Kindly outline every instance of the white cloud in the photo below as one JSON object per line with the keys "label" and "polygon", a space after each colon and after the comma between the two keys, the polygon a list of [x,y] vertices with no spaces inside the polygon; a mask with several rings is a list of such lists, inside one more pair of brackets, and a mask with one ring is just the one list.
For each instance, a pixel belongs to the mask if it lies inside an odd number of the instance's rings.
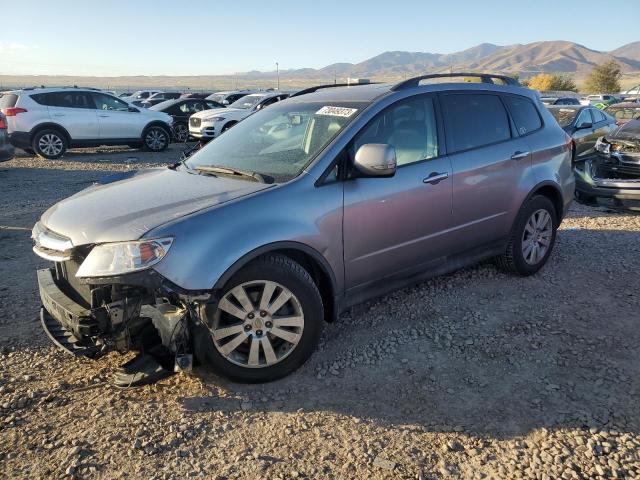
{"label": "white cloud", "polygon": [[13,54],[22,52],[36,48],[30,46],[14,42],[8,42],[0,41],[0,54],[8,54],[6,55]]}

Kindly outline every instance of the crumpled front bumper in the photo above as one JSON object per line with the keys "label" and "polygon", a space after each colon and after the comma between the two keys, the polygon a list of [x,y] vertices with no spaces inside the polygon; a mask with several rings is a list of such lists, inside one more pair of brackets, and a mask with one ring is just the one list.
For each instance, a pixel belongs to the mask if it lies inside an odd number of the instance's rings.
{"label": "crumpled front bumper", "polygon": [[574,172],[576,180],[576,191],[586,196],[608,198],[622,200],[640,200],[640,173],[637,178],[608,178],[612,176],[607,174],[607,178],[603,177],[599,172],[602,159],[597,156],[583,162],[578,162],[574,167]]}
{"label": "crumpled front bumper", "polygon": [[41,300],[43,305],[40,310],[40,317],[43,328],[53,343],[63,350],[76,356],[87,356],[94,357],[100,352],[101,347],[95,343],[94,338],[100,334],[100,324],[107,321],[106,311],[93,311],[85,308],[77,303],[65,294],[55,283],[53,269],[42,269],[37,272],[38,283]]}

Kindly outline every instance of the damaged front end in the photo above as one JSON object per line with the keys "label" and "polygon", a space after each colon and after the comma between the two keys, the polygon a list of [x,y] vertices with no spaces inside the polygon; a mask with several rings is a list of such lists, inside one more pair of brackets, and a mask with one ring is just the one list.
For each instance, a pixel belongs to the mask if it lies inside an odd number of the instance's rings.
{"label": "damaged front end", "polygon": [[576,177],[576,190],[580,198],[593,201],[597,198],[604,198],[613,199],[618,206],[625,205],[635,210],[637,206],[633,204],[626,205],[623,201],[640,201],[640,139],[631,140],[617,138],[612,136],[599,138],[595,147],[596,155],[590,159],[574,164],[574,170]]}
{"label": "damaged front end", "polygon": [[171,239],[160,239],[99,245],[73,246],[69,240],[49,230],[39,223],[33,229],[34,253],[53,262],[55,267],[39,270],[37,274],[42,306],[40,314],[42,324],[47,334],[56,345],[74,355],[96,358],[110,351],[152,353],[154,357],[163,359],[165,370],[190,370],[192,361],[191,320],[195,318],[197,305],[209,301],[207,292],[194,296],[193,292],[184,292],[149,267],[161,260],[171,245]]}

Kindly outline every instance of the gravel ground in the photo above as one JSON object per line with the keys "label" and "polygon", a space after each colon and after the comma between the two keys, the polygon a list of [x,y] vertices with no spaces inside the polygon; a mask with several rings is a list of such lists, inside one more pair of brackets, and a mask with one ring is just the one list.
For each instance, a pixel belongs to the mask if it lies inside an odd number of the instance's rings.
{"label": "gravel ground", "polygon": [[414,286],[352,308],[325,329],[320,348],[306,365],[290,377],[270,384],[249,386],[229,383],[202,367],[143,388],[121,391],[108,385],[113,371],[124,359],[113,353],[97,362],[72,358],[50,346],[36,318],[39,301],[34,271],[44,263],[32,254],[29,229],[45,208],[111,171],[176,161],[180,150],[176,146],[158,157],[133,150],[105,149],[76,151],[60,161],[50,162],[24,156],[0,165],[0,462],[6,478],[263,478],[267,479],[400,478],[528,478],[545,479],[640,478],[640,295],[640,216],[575,205],[561,228],[552,258],[540,273],[527,279],[504,275],[488,263]]}

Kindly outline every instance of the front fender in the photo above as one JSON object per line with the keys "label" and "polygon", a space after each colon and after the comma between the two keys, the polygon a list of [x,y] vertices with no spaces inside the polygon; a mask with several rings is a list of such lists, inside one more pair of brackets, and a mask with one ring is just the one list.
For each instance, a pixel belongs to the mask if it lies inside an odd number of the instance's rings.
{"label": "front fender", "polygon": [[329,274],[335,279],[336,293],[343,289],[342,246],[342,183],[314,187],[310,177],[301,181],[297,181],[190,215],[148,232],[145,237],[174,236],[174,242],[169,253],[164,260],[154,267],[157,272],[180,287],[189,290],[209,290],[224,283],[239,265],[242,259],[251,259],[256,252],[265,253],[286,245],[311,252],[320,257]]}

